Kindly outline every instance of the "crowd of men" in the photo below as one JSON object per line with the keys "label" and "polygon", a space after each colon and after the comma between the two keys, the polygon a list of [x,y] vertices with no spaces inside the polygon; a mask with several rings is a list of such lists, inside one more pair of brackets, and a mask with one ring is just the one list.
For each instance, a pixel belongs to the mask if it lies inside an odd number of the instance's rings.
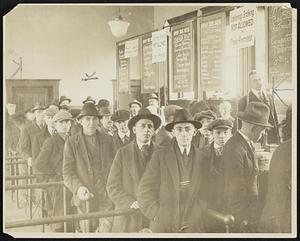
{"label": "crowd of men", "polygon": [[[70,205],[69,213],[80,213],[126,209],[135,209],[134,214],[128,215],[80,221],[73,228],[79,232],[165,232],[205,232],[220,233],[225,232],[224,224],[207,215],[207,208],[226,214],[234,215],[235,221],[231,232],[290,232],[291,228],[290,218],[291,156],[291,107],[288,108],[285,120],[279,124],[273,101],[262,89],[261,80],[256,72],[250,72],[251,92],[239,101],[237,118],[231,117],[231,104],[227,101],[221,102],[218,110],[212,108],[204,101],[191,102],[188,108],[172,105],[165,106],[162,111],[158,104],[158,97],[152,93],[149,99],[149,106],[145,107],[137,100],[130,101],[128,109],[120,109],[113,112],[108,100],[102,99],[97,103],[90,97],[83,101],[83,106],[78,114],[68,107],[72,100],[62,95],[58,103],[52,103],[48,106],[37,105],[24,115],[13,114],[11,119],[19,131],[12,132],[12,128],[5,134],[12,137],[9,143],[28,163],[37,177],[37,182],[63,181],[68,190],[67,201]],[[264,198],[259,197],[259,187],[258,183],[259,163],[255,150],[254,142],[282,143],[275,152],[271,161],[268,190]],[[63,216],[63,189],[59,187],[47,189],[45,212],[50,216]],[[51,224],[53,232],[63,232],[63,223]],[[21,170],[21,174],[29,174],[26,166]],[[15,135],[19,141],[14,141]]]}

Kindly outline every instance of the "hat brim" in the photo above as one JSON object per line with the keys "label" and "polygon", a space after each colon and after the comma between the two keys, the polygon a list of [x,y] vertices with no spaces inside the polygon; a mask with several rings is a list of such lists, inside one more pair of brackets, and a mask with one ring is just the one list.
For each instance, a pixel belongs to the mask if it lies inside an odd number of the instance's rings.
{"label": "hat brim", "polygon": [[201,116],[199,119],[198,117],[198,121],[200,121],[204,118],[211,119],[215,119],[215,117],[208,115],[205,115]]}
{"label": "hat brim", "polygon": [[130,108],[132,104],[136,104],[140,106],[141,107],[142,107],[141,103],[135,102],[130,102],[129,105]]}
{"label": "hat brim", "polygon": [[62,102],[67,100],[70,104],[71,100],[72,99],[64,99],[60,101],[59,104],[60,106],[61,102]]}
{"label": "hat brim", "polygon": [[248,123],[258,125],[264,127],[273,128],[273,126],[267,122],[268,123],[263,123],[250,120],[249,121],[249,116],[245,114],[243,113],[245,112],[238,112],[237,116],[239,119]]}
{"label": "hat brim", "polygon": [[72,120],[73,122],[73,118],[61,118],[63,119],[58,119],[53,122],[57,122],[67,120]]}
{"label": "hat brim", "polygon": [[158,101],[158,98],[154,97],[151,97],[147,100],[154,99]]}
{"label": "hat brim", "polygon": [[95,116],[99,118],[100,120],[101,116],[100,115],[94,114],[80,114],[75,118],[78,120],[85,116]]}
{"label": "hat brim", "polygon": [[179,121],[170,123],[165,126],[165,129],[170,132],[171,132],[174,126],[174,125],[182,123],[189,123],[193,124],[196,129],[200,129],[202,126],[203,125],[199,122],[194,120],[182,120],[184,121]]}
{"label": "hat brim", "polygon": [[38,108],[34,108],[30,111],[33,112],[35,112],[37,110],[44,110],[48,108],[44,107],[36,107]]}
{"label": "hat brim", "polygon": [[207,129],[211,131],[214,129],[232,129],[233,127],[234,126],[222,125],[217,125],[217,126],[210,128]]}
{"label": "hat brim", "polygon": [[132,128],[136,123],[137,122],[141,119],[147,119],[152,121],[154,125],[154,129],[156,130],[160,127],[161,123],[161,120],[159,116],[152,114],[140,114],[142,115],[137,115],[131,118],[128,123],[128,127],[131,131],[132,129]]}

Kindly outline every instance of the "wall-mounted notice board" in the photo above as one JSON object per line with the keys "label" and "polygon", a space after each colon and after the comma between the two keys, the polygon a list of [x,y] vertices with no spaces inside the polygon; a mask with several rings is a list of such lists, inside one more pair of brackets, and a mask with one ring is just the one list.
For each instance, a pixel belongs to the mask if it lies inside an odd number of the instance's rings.
{"label": "wall-mounted notice board", "polygon": [[200,20],[200,24],[198,24],[198,30],[200,33],[200,41],[198,41],[200,44],[200,59],[199,63],[200,75],[200,89],[204,91],[217,90],[223,90],[223,69],[225,38],[225,31],[226,17],[224,12],[204,17]]}
{"label": "wall-mounted notice board", "polygon": [[142,36],[142,52],[141,57],[142,65],[141,63],[142,69],[141,88],[141,92],[144,93],[148,93],[157,92],[158,90],[158,83],[156,73],[157,75],[156,67],[157,67],[155,63],[153,65],[152,60],[152,33]]}
{"label": "wall-mounted notice board", "polygon": [[280,7],[269,7],[269,81],[271,84],[274,79],[275,85],[283,82],[287,83],[292,81],[292,9]]}
{"label": "wall-mounted notice board", "polygon": [[117,71],[118,69],[118,92],[121,93],[128,93],[130,89],[129,84],[130,84],[129,77],[129,60],[128,58],[124,58],[125,50],[125,43],[118,44],[117,50],[118,62],[117,67],[118,65]]}
{"label": "wall-mounted notice board", "polygon": [[172,58],[172,73],[171,71],[172,79],[172,92],[178,92],[193,91],[194,85],[194,35],[192,23],[191,21],[178,25],[173,27],[171,31]]}

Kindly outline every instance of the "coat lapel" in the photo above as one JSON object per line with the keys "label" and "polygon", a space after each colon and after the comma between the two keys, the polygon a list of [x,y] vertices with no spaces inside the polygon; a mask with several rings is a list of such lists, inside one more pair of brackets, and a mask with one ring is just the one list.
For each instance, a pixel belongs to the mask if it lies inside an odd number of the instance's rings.
{"label": "coat lapel", "polygon": [[131,142],[127,147],[126,149],[127,151],[125,157],[127,159],[124,163],[128,171],[132,177],[135,183],[139,183],[140,178],[139,175],[137,168],[136,152],[135,147],[135,142]]}
{"label": "coat lapel", "polygon": [[88,154],[87,149],[85,142],[84,135],[82,131],[82,129],[80,133],[77,137],[78,149],[79,150],[77,150],[81,157],[82,157],[81,160],[86,164],[87,168],[88,171],[92,173],[92,169],[90,161]]}

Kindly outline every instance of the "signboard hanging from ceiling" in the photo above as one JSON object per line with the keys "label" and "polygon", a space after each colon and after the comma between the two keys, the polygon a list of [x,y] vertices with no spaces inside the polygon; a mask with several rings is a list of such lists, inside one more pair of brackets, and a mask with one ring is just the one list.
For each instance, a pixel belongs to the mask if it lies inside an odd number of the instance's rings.
{"label": "signboard hanging from ceiling", "polygon": [[122,44],[118,44],[117,52],[118,60],[118,80],[118,89],[119,93],[129,93],[130,88],[129,87],[129,82],[130,84],[129,77],[129,59],[127,58],[125,58],[125,43],[120,43]]}
{"label": "signboard hanging from ceiling", "polygon": [[153,53],[152,48],[152,39],[151,32],[150,34],[144,35],[142,38],[142,54],[141,58],[142,64],[141,63],[142,69],[141,88],[141,92],[143,93],[147,93],[158,92],[158,85],[157,70],[156,72],[157,67],[155,63],[152,63],[152,57]]}
{"label": "signboard hanging from ceiling", "polygon": [[292,83],[292,9],[288,8],[279,7],[275,7],[271,6],[273,7],[269,7],[269,80],[270,82],[274,81],[275,85],[283,82],[286,83]]}
{"label": "signboard hanging from ceiling", "polygon": [[171,31],[172,57],[172,92],[184,92],[193,91],[194,85],[194,36],[192,22],[190,21],[173,27]]}
{"label": "signboard hanging from ceiling", "polygon": [[202,18],[198,26],[198,30],[200,33],[200,48],[200,59],[199,63],[200,65],[199,69],[200,71],[200,87],[201,91],[212,91],[223,90],[223,67],[225,47],[225,31],[226,17],[224,12],[204,17]]}
{"label": "signboard hanging from ceiling", "polygon": [[230,35],[232,46],[238,49],[243,48],[249,47],[254,45],[255,35],[255,26],[257,10],[256,6],[246,6],[244,7],[240,7],[230,12]]}

